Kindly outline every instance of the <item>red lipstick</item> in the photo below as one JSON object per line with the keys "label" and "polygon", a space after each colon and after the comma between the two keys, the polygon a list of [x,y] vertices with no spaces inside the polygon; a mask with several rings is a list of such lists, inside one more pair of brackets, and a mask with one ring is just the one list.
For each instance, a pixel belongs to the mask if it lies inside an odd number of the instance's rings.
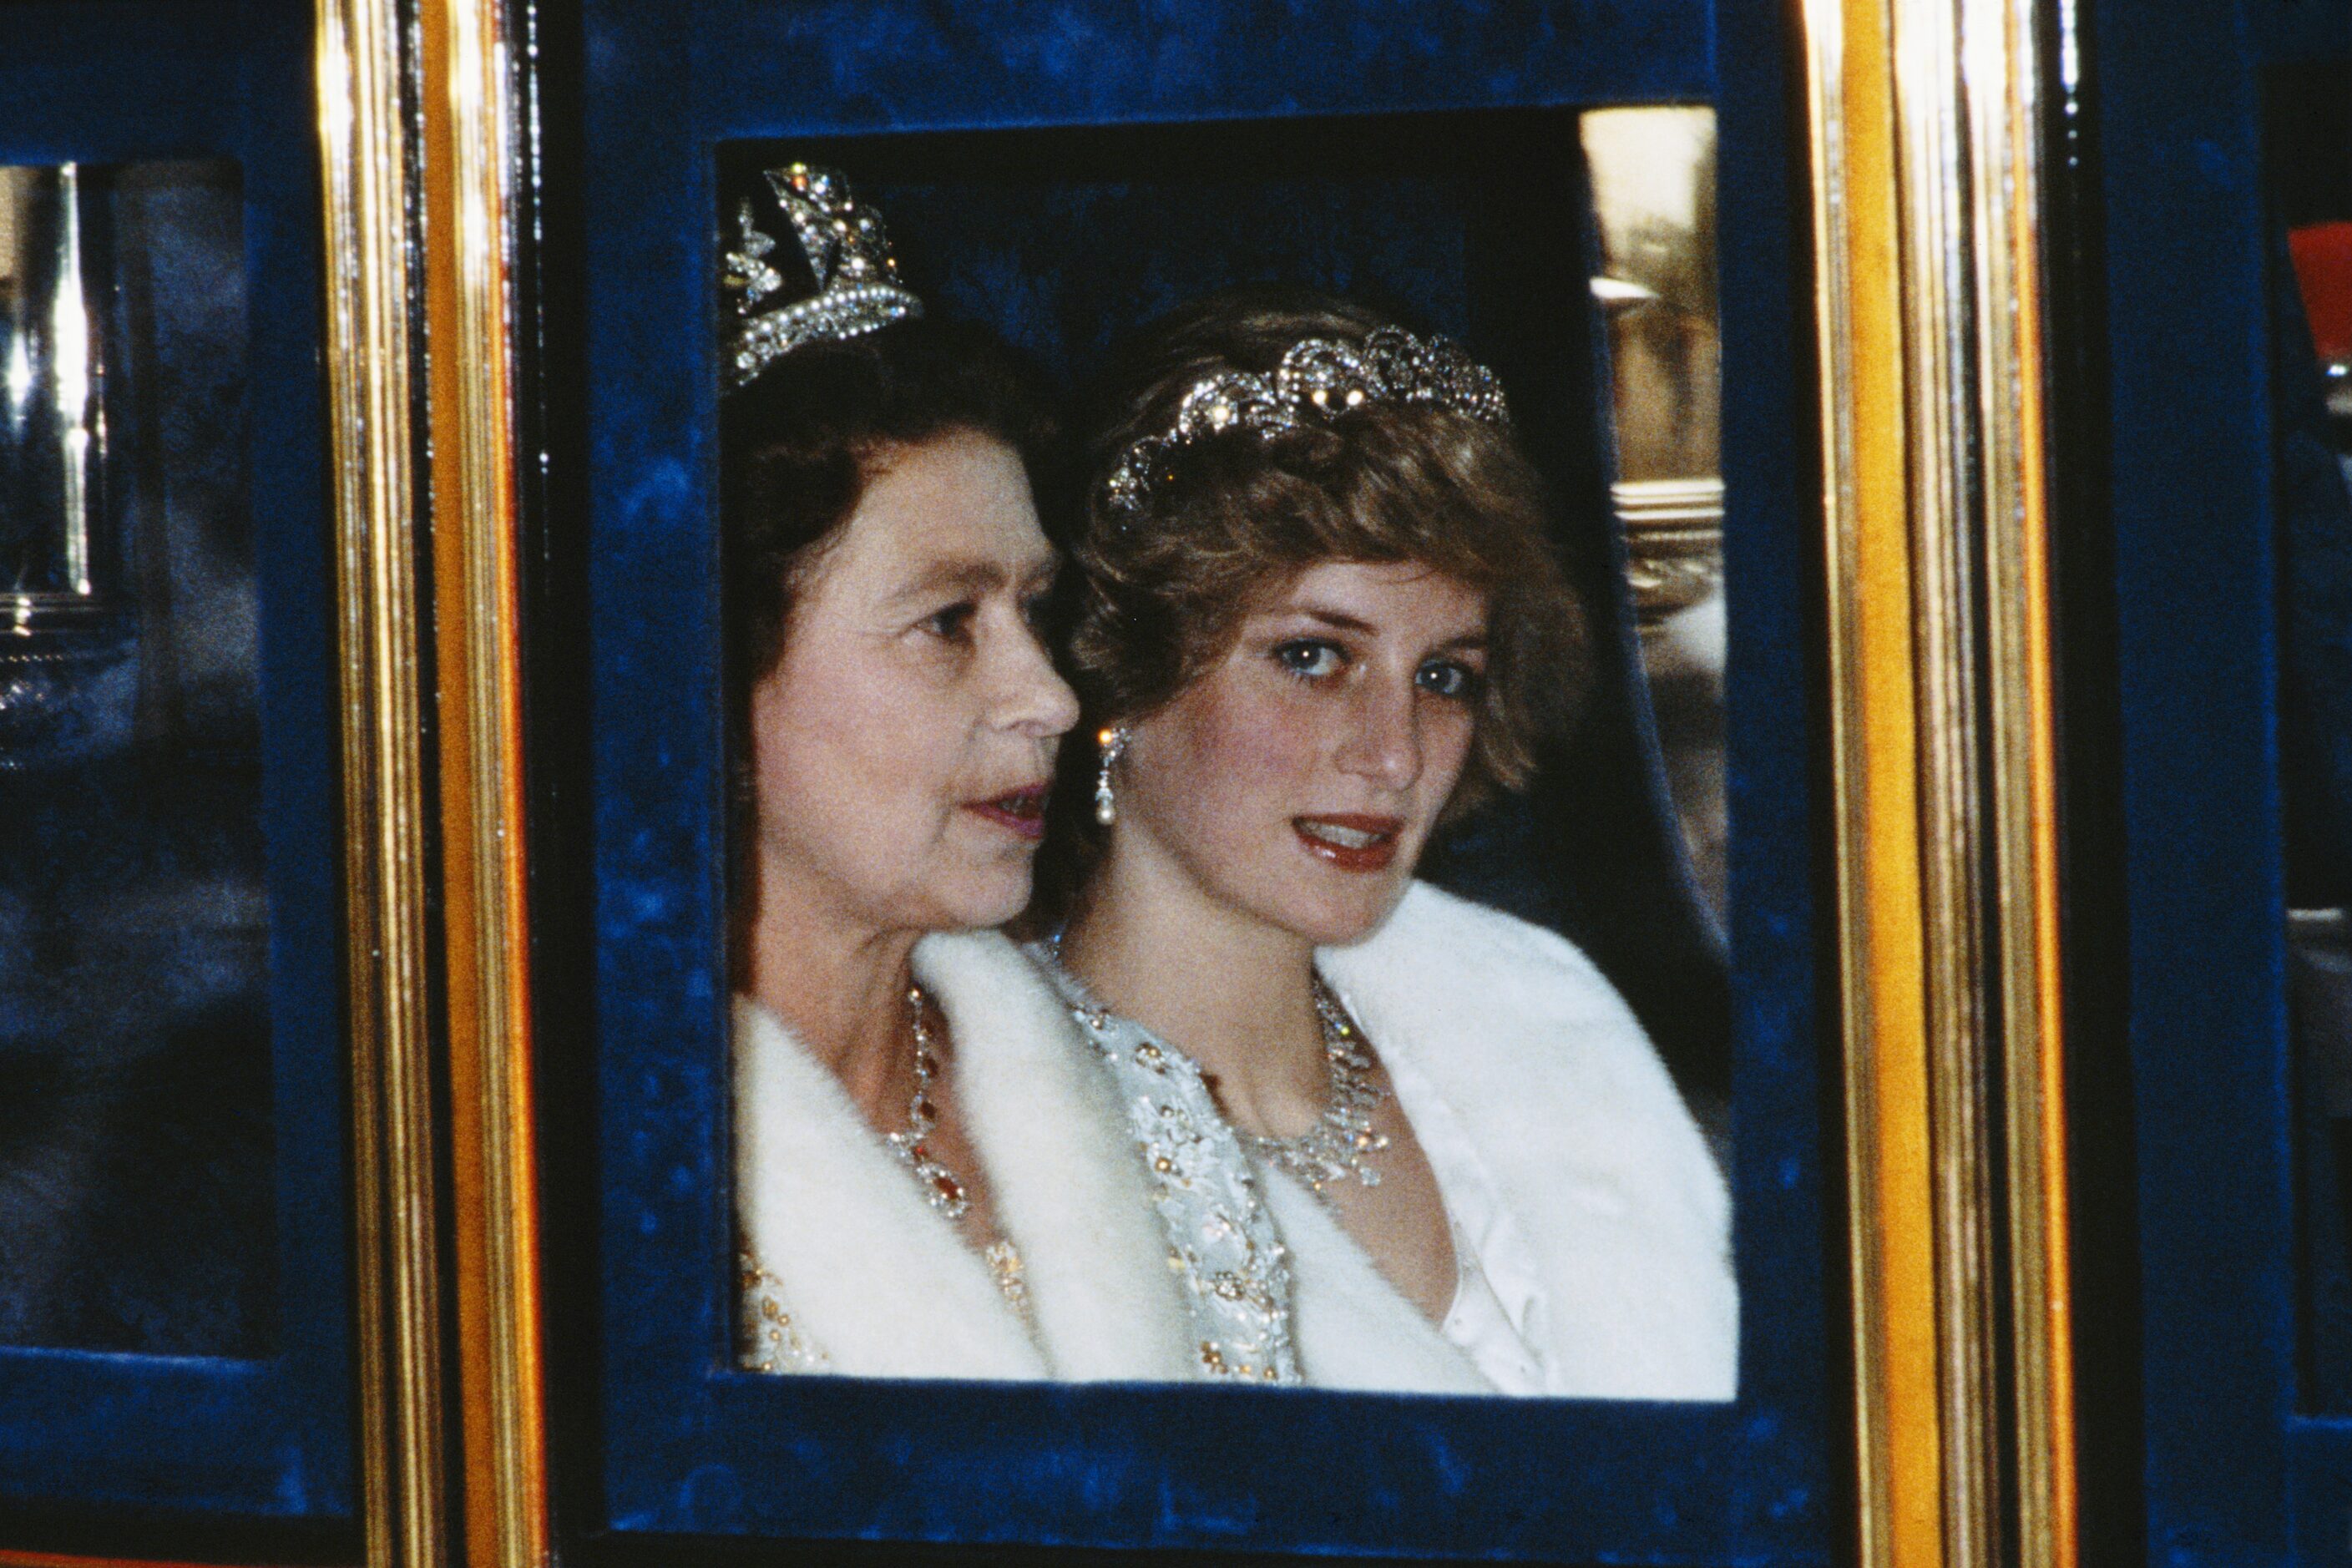
{"label": "red lipstick", "polygon": [[1042,840],[1045,826],[1045,816],[1049,788],[1045,783],[1027,786],[988,800],[968,803],[965,808],[986,819],[1003,826],[1025,840]]}
{"label": "red lipstick", "polygon": [[1356,814],[1331,814],[1293,817],[1294,831],[1307,850],[1327,863],[1344,871],[1368,873],[1385,870],[1393,861],[1403,820],[1395,816]]}

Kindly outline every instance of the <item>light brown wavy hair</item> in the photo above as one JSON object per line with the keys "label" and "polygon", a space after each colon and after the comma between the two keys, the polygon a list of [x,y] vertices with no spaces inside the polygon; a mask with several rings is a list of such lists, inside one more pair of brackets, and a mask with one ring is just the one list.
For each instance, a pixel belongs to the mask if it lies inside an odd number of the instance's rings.
{"label": "light brown wavy hair", "polygon": [[[1298,573],[1326,561],[1424,564],[1486,596],[1488,665],[1477,700],[1471,754],[1443,818],[1452,822],[1498,791],[1525,787],[1544,737],[1566,730],[1590,685],[1589,622],[1553,552],[1547,489],[1508,430],[1435,405],[1378,403],[1272,437],[1240,430],[1202,438],[1176,451],[1138,512],[1111,506],[1102,482],[1132,441],[1170,430],[1185,393],[1204,378],[1231,371],[1270,373],[1291,346],[1308,337],[1358,343],[1387,321],[1356,305],[1301,289],[1258,288],[1207,297],[1140,330],[1082,406],[1099,416],[1083,436],[1085,491],[1061,508],[1075,581],[1066,614],[1066,669],[1087,710],[1081,735],[1151,714],[1226,656],[1246,614]],[[1096,748],[1069,744],[1055,821],[1058,853],[1049,855],[1041,889],[1053,900],[1075,891],[1100,839],[1087,808]]]}

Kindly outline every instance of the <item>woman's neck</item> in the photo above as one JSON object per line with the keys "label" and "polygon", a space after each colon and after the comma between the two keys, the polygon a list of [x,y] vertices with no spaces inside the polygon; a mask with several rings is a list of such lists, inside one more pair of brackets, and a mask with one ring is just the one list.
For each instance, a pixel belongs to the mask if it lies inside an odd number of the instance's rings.
{"label": "woman's neck", "polygon": [[748,969],[740,988],[786,1024],[804,1047],[835,1073],[857,1104],[873,1118],[892,1103],[911,1067],[908,1047],[911,954],[920,931],[883,930],[850,918],[774,875],[763,875],[748,943]]}
{"label": "woman's neck", "polygon": [[1307,939],[1210,900],[1180,869],[1144,854],[1114,852],[1094,879],[1064,934],[1061,960],[1108,1007],[1136,1021],[1187,1053],[1210,1078],[1224,1111],[1246,1131],[1270,1136],[1294,1136],[1312,1125],[1323,1110],[1328,1081],[1314,988],[1313,945]]}

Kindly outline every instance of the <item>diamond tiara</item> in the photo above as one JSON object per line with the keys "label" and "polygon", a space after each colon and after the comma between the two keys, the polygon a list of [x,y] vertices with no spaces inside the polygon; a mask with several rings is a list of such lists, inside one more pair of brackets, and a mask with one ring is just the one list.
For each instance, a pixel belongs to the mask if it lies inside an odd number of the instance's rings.
{"label": "diamond tiara", "polygon": [[762,307],[786,282],[768,259],[778,241],[757,226],[751,199],[739,204],[740,249],[726,253],[727,287],[738,293],[736,326],[729,344],[725,372],[730,388],[747,384],[784,354],[811,342],[845,340],[923,313],[921,300],[897,282],[897,266],[878,211],[857,204],[845,177],[837,172],[796,162],[764,174],[792,225],[818,287],[815,294],[769,310]]}
{"label": "diamond tiara", "polygon": [[1507,405],[1496,377],[1443,334],[1421,339],[1399,328],[1384,326],[1371,331],[1360,345],[1322,338],[1307,338],[1291,346],[1273,373],[1225,372],[1203,379],[1186,391],[1169,431],[1138,439],[1127,447],[1104,481],[1104,500],[1116,510],[1136,515],[1145,510],[1151,487],[1172,477],[1171,459],[1178,451],[1201,439],[1233,430],[1247,430],[1264,439],[1347,414],[1371,403],[1433,405],[1507,429]]}

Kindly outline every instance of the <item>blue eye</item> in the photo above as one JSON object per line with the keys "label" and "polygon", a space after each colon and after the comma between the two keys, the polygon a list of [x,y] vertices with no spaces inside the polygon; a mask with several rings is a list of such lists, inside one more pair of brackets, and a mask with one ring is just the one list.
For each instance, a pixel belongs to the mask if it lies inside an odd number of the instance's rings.
{"label": "blue eye", "polygon": [[1433,659],[1423,664],[1416,673],[1416,682],[1423,689],[1439,697],[1459,700],[1470,699],[1478,689],[1479,675],[1466,667],[1451,659]]}
{"label": "blue eye", "polygon": [[1333,643],[1314,639],[1297,639],[1277,645],[1272,651],[1272,657],[1287,673],[1306,680],[1322,679],[1338,674],[1344,661],[1344,653]]}

